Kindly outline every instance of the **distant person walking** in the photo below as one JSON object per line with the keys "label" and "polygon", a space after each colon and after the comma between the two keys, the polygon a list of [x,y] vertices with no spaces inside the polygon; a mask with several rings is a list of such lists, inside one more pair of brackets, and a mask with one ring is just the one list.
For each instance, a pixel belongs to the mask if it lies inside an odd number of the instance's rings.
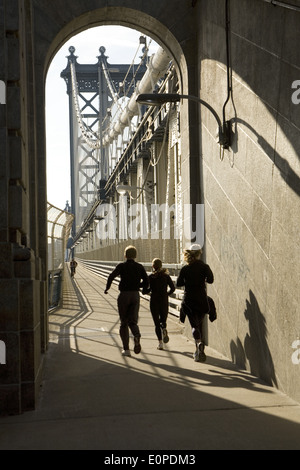
{"label": "distant person walking", "polygon": [[214,277],[211,268],[200,259],[202,252],[201,246],[197,244],[193,244],[189,250],[184,250],[184,258],[187,263],[181,270],[177,279],[177,287],[184,287],[185,289],[180,312],[180,320],[184,322],[186,315],[192,328],[192,332],[196,345],[196,350],[194,354],[194,360],[198,362],[205,362],[206,356],[204,351],[205,347],[203,332],[203,321],[205,316],[209,311],[209,307],[206,290],[206,283],[213,283]]}
{"label": "distant person walking", "polygon": [[150,309],[155,326],[155,330],[159,343],[157,349],[163,350],[163,343],[167,343],[169,340],[167,329],[168,305],[168,298],[175,290],[175,286],[167,270],[162,267],[162,262],[159,258],[155,258],[152,262],[153,273],[149,275],[149,283],[150,287],[148,293],[150,293]]}
{"label": "distant person walking", "polygon": [[76,268],[78,264],[75,260],[74,258],[73,258],[70,263],[71,277],[75,277],[74,276],[76,272]]}
{"label": "distant person walking", "polygon": [[147,274],[142,264],[136,262],[137,252],[136,248],[133,246],[128,246],[125,250],[124,256],[125,254],[126,261],[118,264],[108,278],[105,291],[103,291],[107,294],[112,282],[116,277],[120,276],[119,288],[120,292],[117,300],[120,320],[120,335],[123,346],[122,355],[127,356],[131,356],[129,345],[129,328],[134,336],[134,353],[139,354],[141,350],[140,339],[141,336],[138,324],[138,317],[140,302],[140,296],[139,292],[140,288],[147,290],[149,284]]}

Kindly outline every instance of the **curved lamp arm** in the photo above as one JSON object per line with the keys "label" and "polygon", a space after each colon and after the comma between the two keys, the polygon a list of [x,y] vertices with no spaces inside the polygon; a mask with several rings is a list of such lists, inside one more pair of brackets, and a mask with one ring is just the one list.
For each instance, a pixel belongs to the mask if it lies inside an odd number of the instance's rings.
{"label": "curved lamp arm", "polygon": [[158,106],[168,102],[178,102],[182,99],[187,99],[196,102],[205,106],[212,113],[216,120],[218,125],[219,133],[219,141],[220,145],[224,148],[229,148],[231,143],[229,122],[227,121],[222,123],[216,111],[208,103],[201,99],[195,96],[191,95],[185,95],[173,93],[151,93],[147,94],[139,94],[136,100],[139,104],[143,104],[153,106]]}
{"label": "curved lamp arm", "polygon": [[130,194],[132,191],[137,190],[141,190],[147,192],[145,193],[150,193],[150,191],[149,190],[142,187],[128,185],[126,184],[118,184],[116,187],[117,192],[121,195],[125,195],[127,191]]}

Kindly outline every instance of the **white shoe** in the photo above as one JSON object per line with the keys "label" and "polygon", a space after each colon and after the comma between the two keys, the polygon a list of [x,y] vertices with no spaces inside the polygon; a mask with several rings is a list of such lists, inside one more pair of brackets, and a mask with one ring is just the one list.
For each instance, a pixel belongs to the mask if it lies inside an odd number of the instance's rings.
{"label": "white shoe", "polygon": [[126,356],[130,357],[131,355],[130,350],[124,350],[123,348],[122,353],[123,354],[121,355]]}
{"label": "white shoe", "polygon": [[163,350],[163,341],[159,341],[159,343],[157,347],[158,350]]}

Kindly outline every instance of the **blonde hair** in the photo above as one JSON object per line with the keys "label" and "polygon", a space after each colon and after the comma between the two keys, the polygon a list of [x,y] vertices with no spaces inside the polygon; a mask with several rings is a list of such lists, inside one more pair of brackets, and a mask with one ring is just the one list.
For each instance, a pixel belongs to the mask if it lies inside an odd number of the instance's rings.
{"label": "blonde hair", "polygon": [[133,246],[129,246],[125,248],[124,254],[127,259],[135,259],[137,256],[137,251],[135,247]]}
{"label": "blonde hair", "polygon": [[160,272],[168,274],[168,270],[164,268],[162,268],[162,261],[158,258],[154,258],[152,261],[152,265],[155,272],[158,273]]}
{"label": "blonde hair", "polygon": [[184,259],[188,264],[192,264],[194,262],[198,259],[199,259],[201,254],[202,254],[202,250],[201,249],[197,250],[186,250],[188,249],[184,250]]}

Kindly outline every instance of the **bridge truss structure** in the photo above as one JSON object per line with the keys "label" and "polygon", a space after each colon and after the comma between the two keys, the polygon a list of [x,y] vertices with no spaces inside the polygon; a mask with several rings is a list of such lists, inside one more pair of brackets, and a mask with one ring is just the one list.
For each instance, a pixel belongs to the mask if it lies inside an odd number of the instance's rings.
{"label": "bridge truss structure", "polygon": [[[142,78],[147,70],[148,58],[148,49],[145,37],[141,36],[139,48],[144,44],[140,64],[108,64],[105,47],[100,46],[97,64],[78,64],[74,46],[70,46],[67,67],[61,72],[61,76],[66,82],[69,101],[70,139],[71,206],[71,211],[75,216],[72,231],[73,239],[79,230],[92,207],[104,198],[104,187],[113,168],[136,127],[134,121],[128,117],[121,126],[118,122],[119,116],[125,113],[125,109],[138,83]],[[118,132],[113,129],[119,127]]]}

